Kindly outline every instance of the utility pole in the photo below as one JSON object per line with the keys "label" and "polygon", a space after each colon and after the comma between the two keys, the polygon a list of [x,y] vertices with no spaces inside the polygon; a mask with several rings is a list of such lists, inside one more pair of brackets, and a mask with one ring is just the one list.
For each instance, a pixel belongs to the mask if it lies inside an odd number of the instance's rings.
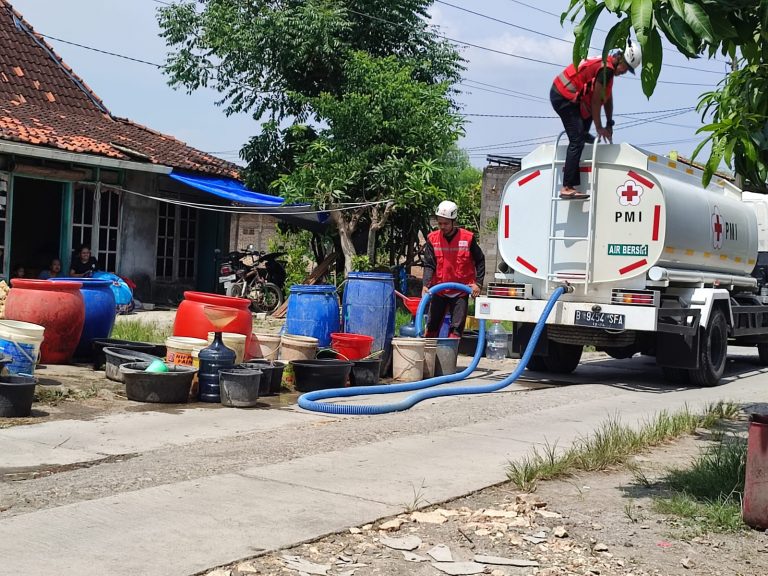
{"label": "utility pole", "polygon": [[[737,187],[741,190],[743,190],[744,184],[744,180],[742,174],[734,173],[734,182]],[[734,72],[738,70],[738,64],[735,57],[730,61],[731,67],[731,71]]]}

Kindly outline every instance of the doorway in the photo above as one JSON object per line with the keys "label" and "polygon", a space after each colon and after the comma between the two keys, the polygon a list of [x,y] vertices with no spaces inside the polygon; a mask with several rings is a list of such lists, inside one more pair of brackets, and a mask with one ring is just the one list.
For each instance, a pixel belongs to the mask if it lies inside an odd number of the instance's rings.
{"label": "doorway", "polygon": [[13,277],[17,268],[21,265],[25,270],[25,277],[36,278],[40,272],[47,269],[52,259],[61,257],[61,248],[62,212],[65,184],[58,182],[20,177],[15,177],[13,184],[11,219],[10,260],[10,276]]}

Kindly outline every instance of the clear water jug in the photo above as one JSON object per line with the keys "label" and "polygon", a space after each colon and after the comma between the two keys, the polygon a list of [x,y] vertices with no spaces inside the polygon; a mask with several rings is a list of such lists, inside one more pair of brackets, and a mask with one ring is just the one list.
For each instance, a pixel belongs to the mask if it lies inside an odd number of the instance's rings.
{"label": "clear water jug", "polygon": [[499,321],[494,321],[486,334],[486,358],[493,360],[500,360],[505,358],[507,354],[508,339],[506,330],[501,325]]}

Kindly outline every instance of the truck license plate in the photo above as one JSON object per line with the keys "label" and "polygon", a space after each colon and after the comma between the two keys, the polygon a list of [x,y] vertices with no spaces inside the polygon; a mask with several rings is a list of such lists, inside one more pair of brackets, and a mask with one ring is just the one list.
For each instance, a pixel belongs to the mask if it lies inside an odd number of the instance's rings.
{"label": "truck license plate", "polygon": [[598,328],[623,329],[625,324],[625,315],[621,314],[613,314],[601,312],[596,312],[580,310],[575,310],[574,324],[577,325]]}

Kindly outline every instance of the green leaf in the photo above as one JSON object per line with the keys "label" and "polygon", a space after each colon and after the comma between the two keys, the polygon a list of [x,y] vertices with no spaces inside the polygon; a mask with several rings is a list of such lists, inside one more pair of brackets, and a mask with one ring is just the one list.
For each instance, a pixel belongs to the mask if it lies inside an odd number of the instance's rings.
{"label": "green leaf", "polygon": [[625,45],[631,23],[630,18],[626,18],[618,23],[611,28],[606,36],[602,54],[603,61],[607,60],[608,53],[611,49],[622,47]]}
{"label": "green leaf", "polygon": [[661,17],[657,19],[660,27],[669,41],[677,47],[682,53],[690,58],[697,57],[701,43],[695,36],[693,32],[683,19],[673,12],[663,7],[660,12]]}
{"label": "green leaf", "polygon": [[663,56],[663,50],[661,37],[657,29],[653,28],[646,44],[643,48],[643,61],[641,75],[642,86],[644,94],[649,98],[654,92],[662,66]]}
{"label": "green leaf", "polygon": [[685,0],[670,0],[669,4],[670,4],[675,13],[682,18],[684,17],[685,13]]}
{"label": "green leaf", "polygon": [[587,8],[587,13],[585,17],[574,30],[575,40],[573,50],[573,60],[576,65],[588,55],[592,35],[596,24],[600,14],[605,7],[605,3],[602,2],[594,6]]}
{"label": "green leaf", "polygon": [[653,11],[653,0],[632,0],[631,11],[632,24],[637,36],[638,40],[643,47],[645,46],[651,26]]}
{"label": "green leaf", "polygon": [[693,31],[697,35],[708,42],[712,43],[716,42],[716,34],[709,17],[699,4],[691,3],[685,3],[684,8],[684,13],[683,18]]}
{"label": "green leaf", "polygon": [[606,9],[611,12],[616,12],[620,10],[622,6],[623,2],[622,0],[605,0]]}

